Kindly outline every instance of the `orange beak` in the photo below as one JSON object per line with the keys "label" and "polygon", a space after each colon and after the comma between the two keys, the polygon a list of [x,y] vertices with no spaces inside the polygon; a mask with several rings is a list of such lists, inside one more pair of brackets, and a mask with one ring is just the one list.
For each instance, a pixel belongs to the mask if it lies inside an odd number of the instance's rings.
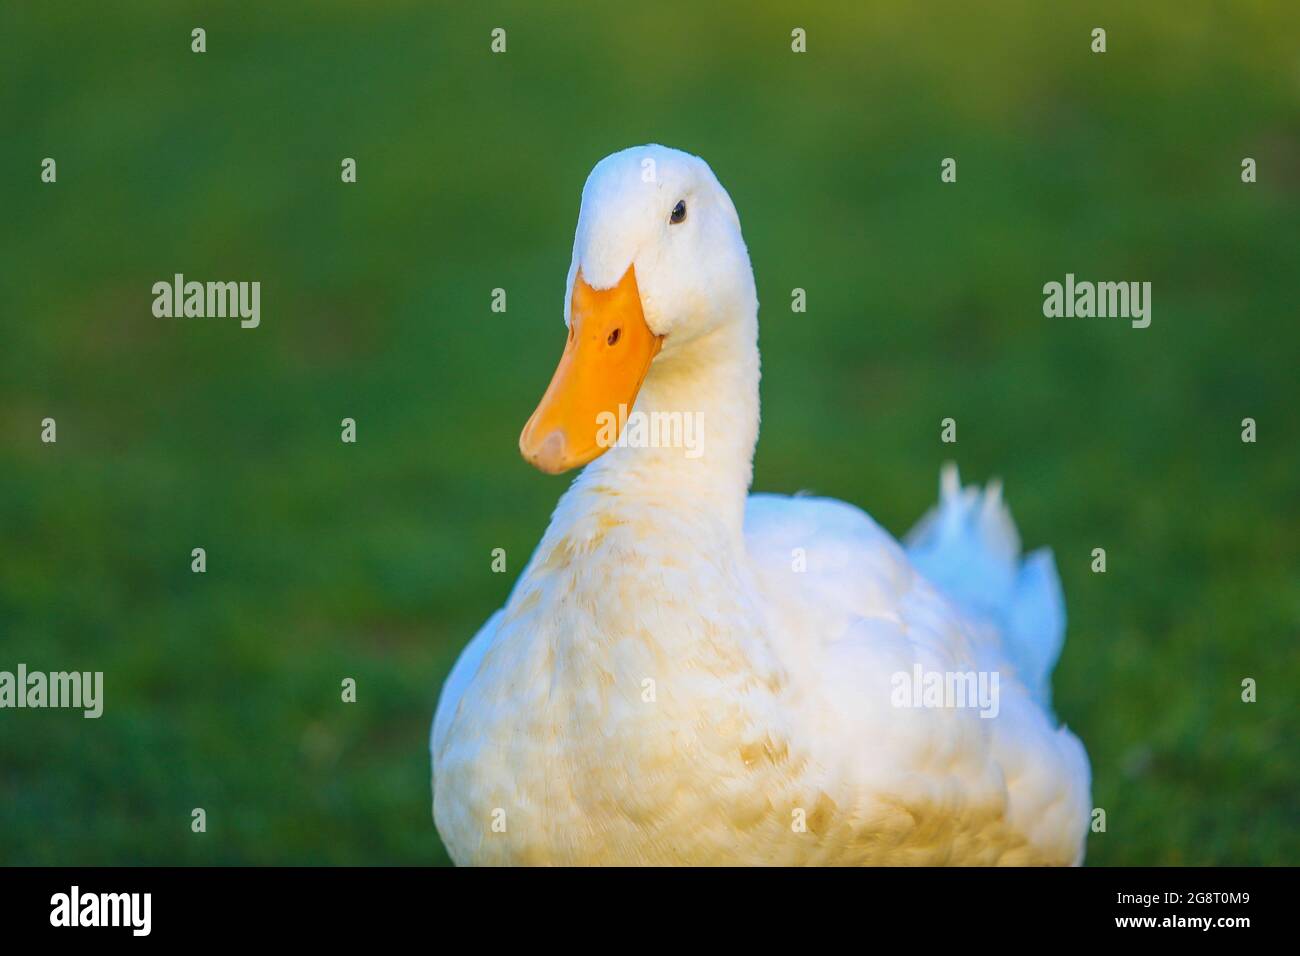
{"label": "orange beak", "polygon": [[618,439],[619,431],[632,407],[652,361],[662,346],[662,336],[654,335],[645,321],[634,269],[630,266],[616,286],[598,291],[587,284],[579,271],[574,280],[568,341],[549,386],[520,435],[520,449],[524,458],[544,473],[557,474],[586,464],[600,456]]}

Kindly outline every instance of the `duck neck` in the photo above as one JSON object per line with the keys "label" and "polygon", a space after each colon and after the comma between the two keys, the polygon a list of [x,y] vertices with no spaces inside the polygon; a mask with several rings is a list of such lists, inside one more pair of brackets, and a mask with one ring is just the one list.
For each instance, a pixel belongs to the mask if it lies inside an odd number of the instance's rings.
{"label": "duck neck", "polygon": [[752,476],[752,461],[759,425],[759,360],[756,311],[692,340],[666,349],[655,362],[624,425],[618,444],[588,466],[574,486],[573,494],[595,510],[617,508],[619,502],[668,509],[688,520],[698,519],[700,532],[713,527],[738,546],[742,540],[745,503]]}

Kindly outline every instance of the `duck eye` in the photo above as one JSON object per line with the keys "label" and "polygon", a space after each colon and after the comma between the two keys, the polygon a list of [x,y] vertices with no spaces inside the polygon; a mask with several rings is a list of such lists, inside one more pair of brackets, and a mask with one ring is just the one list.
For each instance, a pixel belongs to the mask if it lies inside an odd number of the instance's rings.
{"label": "duck eye", "polygon": [[607,338],[608,345],[612,346],[616,344],[620,336],[621,329],[615,328],[609,335]]}
{"label": "duck eye", "polygon": [[678,224],[684,221],[686,217],[686,205],[684,200],[679,200],[671,212],[670,219],[670,224]]}

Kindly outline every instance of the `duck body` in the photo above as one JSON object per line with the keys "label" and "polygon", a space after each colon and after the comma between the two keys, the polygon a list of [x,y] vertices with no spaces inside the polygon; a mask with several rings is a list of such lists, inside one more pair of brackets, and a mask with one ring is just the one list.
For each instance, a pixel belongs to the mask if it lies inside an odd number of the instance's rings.
{"label": "duck body", "polygon": [[[575,282],[609,290],[634,270],[647,328],[662,340],[634,397],[639,412],[697,412],[709,437],[703,455],[678,447],[612,447],[597,453],[560,500],[550,525],[508,599],[466,647],[442,690],[431,735],[435,823],[457,864],[664,865],[1074,864],[1081,861],[1090,805],[1088,760],[1079,740],[1051,716],[1048,683],[1063,637],[1063,605],[1050,554],[1021,558],[1015,528],[996,490],[961,489],[954,470],[945,473],[940,502],[903,547],[861,510],[833,499],[747,494],[758,427],[757,301],[733,206],[701,160],[660,147],[639,147],[603,160],[586,184],[567,301],[577,301]],[[706,244],[625,226],[688,195]],[[926,696],[919,685],[931,676],[972,689],[980,674],[994,680],[980,707]],[[704,277],[656,278],[656,267],[683,251],[706,261]],[[578,442],[546,433],[523,445],[544,457]],[[648,154],[662,179],[648,190],[633,179]],[[567,317],[580,336],[593,320],[575,311]],[[720,250],[717,227],[728,237],[734,220],[734,244]],[[722,289],[704,305],[691,289]]]}

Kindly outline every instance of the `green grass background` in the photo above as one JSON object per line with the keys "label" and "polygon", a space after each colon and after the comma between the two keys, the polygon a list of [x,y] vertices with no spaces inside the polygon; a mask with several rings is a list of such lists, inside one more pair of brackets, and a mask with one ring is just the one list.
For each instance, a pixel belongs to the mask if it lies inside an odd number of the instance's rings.
{"label": "green grass background", "polygon": [[[759,285],[764,406],[755,488],[841,496],[902,534],[935,498],[939,463],[954,456],[970,481],[1001,475],[1027,546],[1055,547],[1071,620],[1055,683],[1058,712],[1086,742],[1108,831],[1089,838],[1091,864],[1274,864],[1300,861],[1298,366],[1296,287],[1300,185],[1300,7],[1277,2],[734,5],[471,3],[53,3],[0,7],[0,668],[104,670],[107,710],[96,723],[62,711],[0,711],[0,861],[7,863],[427,863],[447,860],[430,821],[426,734],[440,684],[463,644],[506,595],[567,481],[537,475],[519,459],[515,441],[562,348],[561,299],[583,178],[602,155],[653,140],[704,155],[739,206]],[[262,325],[153,318],[150,286],[173,275],[262,281]],[[1041,286],[1065,276],[1153,282],[1153,324],[1043,318]],[[957,419],[959,444],[940,445],[939,420]],[[808,54],[789,52],[791,27],[808,30]],[[1242,156],[1259,161],[1259,183],[1240,183]],[[207,575],[190,573],[190,548],[207,548]],[[1092,27],[1108,28],[1108,53],[1089,52]],[[1259,703],[1239,702],[1242,678],[1259,680]],[[358,159],[358,184],[340,183],[342,157]],[[944,156],[958,158],[958,183],[939,183]],[[191,27],[207,28],[207,54],[190,53]],[[495,26],[508,29],[508,54],[488,52]],[[39,183],[43,157],[58,160],[58,184]],[[1089,573],[1092,548],[1107,548],[1108,573]],[[359,422],[355,447],[338,440],[343,417]],[[508,289],[508,313],[489,312],[492,288]],[[43,417],[57,419],[58,444],[38,440]],[[490,573],[495,547],[507,549],[510,574]],[[791,288],[807,289],[808,313],[790,312]],[[1258,444],[1240,442],[1243,417],[1258,420]],[[208,833],[190,832],[191,808],[206,808]],[[340,703],[340,680],[358,681],[357,703]]]}

